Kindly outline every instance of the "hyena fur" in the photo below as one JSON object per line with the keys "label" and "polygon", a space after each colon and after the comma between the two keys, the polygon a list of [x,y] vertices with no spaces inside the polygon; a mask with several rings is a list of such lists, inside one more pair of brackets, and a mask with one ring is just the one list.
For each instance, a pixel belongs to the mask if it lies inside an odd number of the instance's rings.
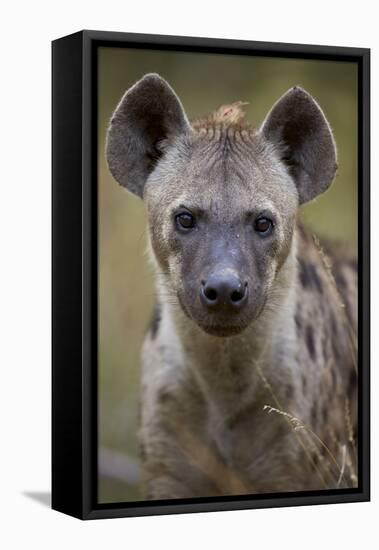
{"label": "hyena fur", "polygon": [[126,92],[113,114],[108,130],[106,150],[109,168],[114,178],[131,192],[143,198],[147,213],[151,256],[156,269],[156,304],[152,322],[143,347],[140,439],[144,498],[159,499],[356,487],[356,385],[357,265],[355,257],[342,247],[319,243],[298,221],[298,207],[327,190],[336,175],[336,148],[331,129],[318,103],[300,87],[291,88],[273,106],[258,130],[245,123],[242,102],[221,107],[209,116],[190,122],[174,90],[157,74],[147,74]]}

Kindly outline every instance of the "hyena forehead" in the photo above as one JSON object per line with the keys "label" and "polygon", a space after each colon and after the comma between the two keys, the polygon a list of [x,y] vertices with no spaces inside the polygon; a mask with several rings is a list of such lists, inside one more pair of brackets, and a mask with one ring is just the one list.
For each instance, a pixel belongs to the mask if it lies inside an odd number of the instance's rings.
{"label": "hyena forehead", "polygon": [[241,210],[266,210],[280,211],[284,216],[289,215],[297,208],[298,198],[296,187],[286,167],[280,160],[280,151],[253,128],[236,124],[218,123],[216,117],[220,109],[203,121],[192,123],[192,134],[179,137],[167,147],[161,159],[147,181],[144,196],[149,209],[157,205],[172,209],[182,204],[189,207],[192,205],[205,210],[214,209],[221,203],[227,204],[231,215],[234,206]]}

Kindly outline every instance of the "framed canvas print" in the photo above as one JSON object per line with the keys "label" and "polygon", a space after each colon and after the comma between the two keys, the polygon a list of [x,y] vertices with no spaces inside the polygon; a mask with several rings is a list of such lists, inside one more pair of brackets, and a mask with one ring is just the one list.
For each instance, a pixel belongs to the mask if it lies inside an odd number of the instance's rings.
{"label": "framed canvas print", "polygon": [[53,41],[53,388],[52,508],[83,519],[360,501],[369,500],[369,50],[364,49],[84,31]]}

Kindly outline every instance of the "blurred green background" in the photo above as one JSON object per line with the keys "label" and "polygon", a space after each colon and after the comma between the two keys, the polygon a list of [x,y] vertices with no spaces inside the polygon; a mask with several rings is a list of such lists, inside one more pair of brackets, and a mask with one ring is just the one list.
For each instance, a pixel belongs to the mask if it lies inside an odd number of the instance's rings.
{"label": "blurred green background", "polygon": [[113,111],[125,91],[147,72],[157,72],[169,82],[179,96],[190,119],[212,111],[221,105],[239,100],[247,101],[247,120],[258,126],[274,102],[291,86],[300,85],[313,95],[322,107],[333,129],[338,149],[338,175],[331,189],[312,203],[302,208],[302,218],[320,236],[345,240],[356,246],[357,236],[357,65],[353,63],[261,57],[173,52],[101,47],[98,53],[98,116],[99,270],[99,481],[98,489],[99,502],[131,501],[141,499],[138,481],[138,446],[137,442],[140,354],[140,350],[152,307],[154,294],[152,269],[146,255],[146,221],[142,202],[117,184],[108,172],[104,152],[104,143],[107,125]]}

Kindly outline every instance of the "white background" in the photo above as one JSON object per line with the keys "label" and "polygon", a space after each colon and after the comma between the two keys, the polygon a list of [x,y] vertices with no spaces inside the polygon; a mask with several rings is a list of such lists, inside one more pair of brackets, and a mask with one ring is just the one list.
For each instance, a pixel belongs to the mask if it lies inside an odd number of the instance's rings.
{"label": "white background", "polygon": [[[378,310],[373,306],[373,406],[373,501],[368,503],[312,507],[83,522],[52,511],[27,493],[41,493],[44,500],[50,484],[50,222],[50,40],[84,28],[135,32],[367,47],[372,47],[372,152],[373,245],[379,225],[375,213],[378,202],[377,180],[378,114],[375,101],[378,96],[378,21],[373,0],[349,1],[312,0],[214,1],[171,2],[164,0],[83,1],[76,0],[15,2],[2,4],[0,84],[0,137],[1,141],[0,194],[0,312],[1,317],[0,440],[0,544],[2,548],[149,548],[230,548],[301,549],[378,547],[378,467],[377,438],[378,403],[376,365],[377,348],[374,330],[378,321]],[[377,255],[373,252],[373,280],[377,271]],[[377,285],[373,285],[373,305],[377,304]]]}

